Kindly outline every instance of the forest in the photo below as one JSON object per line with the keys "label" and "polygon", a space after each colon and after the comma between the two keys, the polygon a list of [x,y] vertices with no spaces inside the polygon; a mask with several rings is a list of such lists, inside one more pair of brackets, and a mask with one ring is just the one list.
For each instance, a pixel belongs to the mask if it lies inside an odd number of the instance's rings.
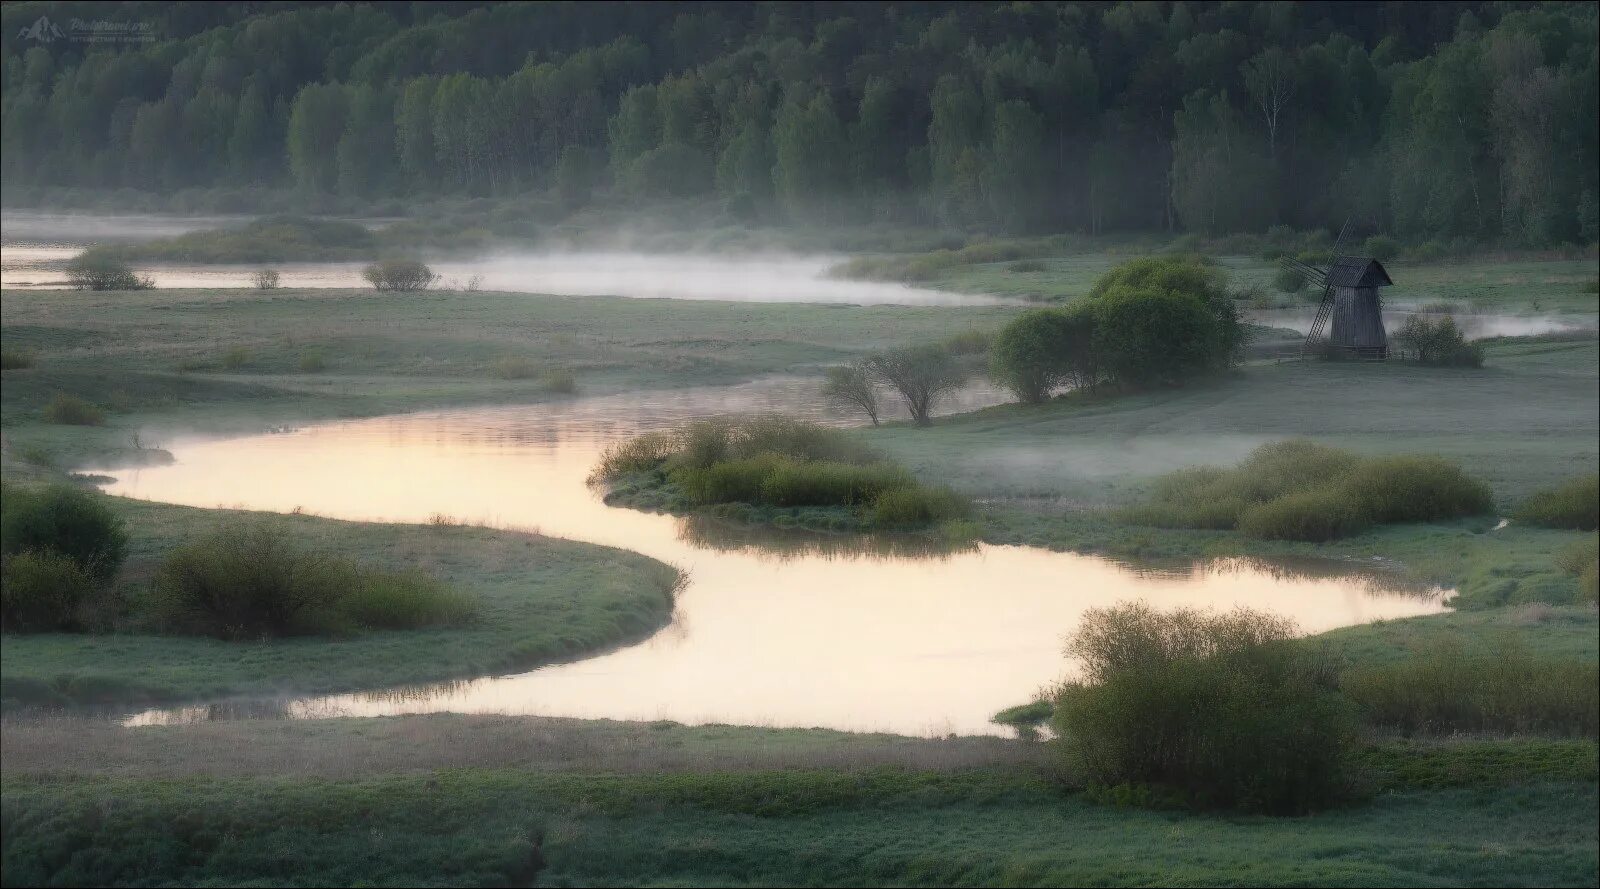
{"label": "forest", "polygon": [[[1335,229],[1346,219],[1400,238],[1538,248],[1597,239],[1597,17],[1594,3],[1219,2],[959,3],[417,3],[8,3],[3,10],[3,163],[8,203],[42,203],[62,189],[154,192],[289,193],[315,207],[480,196],[537,198],[560,213],[606,199],[638,206],[673,199],[716,201],[732,219],[783,224],[934,225],[976,233],[1259,232],[1274,226]],[[29,36],[37,19],[137,22],[148,39],[99,42]]]}

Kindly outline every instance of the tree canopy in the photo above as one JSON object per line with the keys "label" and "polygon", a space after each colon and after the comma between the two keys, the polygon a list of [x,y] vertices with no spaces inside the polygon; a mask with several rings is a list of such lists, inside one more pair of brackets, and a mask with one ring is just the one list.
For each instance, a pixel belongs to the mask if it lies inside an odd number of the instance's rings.
{"label": "tree canopy", "polygon": [[[1594,4],[1255,2],[919,3],[137,4],[21,3],[4,6],[0,50],[4,73],[0,174],[27,187],[173,189],[262,186],[359,199],[419,195],[557,193],[568,207],[609,194],[721,200],[769,218],[826,223],[894,219],[997,232],[1150,230],[1220,232],[1336,227],[1346,216],[1408,239],[1457,238],[1534,246],[1596,239],[1597,220],[1597,18]],[[39,16],[64,17],[82,5],[82,18],[148,24],[149,42],[38,41],[27,33]]]}

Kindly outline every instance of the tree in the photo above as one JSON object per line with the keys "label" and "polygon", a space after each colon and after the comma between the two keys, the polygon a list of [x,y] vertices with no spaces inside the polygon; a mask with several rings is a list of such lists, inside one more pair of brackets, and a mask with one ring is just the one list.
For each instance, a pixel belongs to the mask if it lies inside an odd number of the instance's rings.
{"label": "tree", "polygon": [[860,410],[866,414],[874,426],[879,425],[879,415],[877,393],[871,378],[863,364],[828,368],[822,390],[823,398],[834,406],[848,410]]}
{"label": "tree", "polygon": [[919,426],[931,426],[931,417],[939,399],[960,388],[966,383],[969,373],[945,346],[935,344],[900,348],[872,355],[864,361],[863,368],[869,377],[894,389],[902,398],[915,424]]}
{"label": "tree", "polygon": [[1252,99],[1261,110],[1268,134],[1269,157],[1275,165],[1278,158],[1278,135],[1283,116],[1296,91],[1296,68],[1293,60],[1281,47],[1271,46],[1241,66],[1242,79]]}
{"label": "tree", "polygon": [[994,110],[989,149],[981,180],[991,216],[1006,230],[1019,233],[1033,229],[1048,215],[1054,194],[1044,186],[1048,181],[1046,142],[1043,118],[1023,102],[1014,100],[1002,104]]}
{"label": "tree", "polygon": [[836,194],[847,182],[846,147],[843,128],[827,96],[819,93],[807,102],[792,97],[779,112],[775,123],[773,136],[775,163],[773,177],[777,195],[784,208],[798,217],[825,220],[835,217]]}
{"label": "tree", "polygon": [[297,184],[308,191],[330,193],[336,190],[338,182],[338,145],[345,132],[348,101],[344,88],[335,84],[313,84],[302,89],[295,99],[291,110],[287,135],[287,147],[290,170]]}
{"label": "tree", "polygon": [[1070,344],[1065,312],[1055,309],[1037,309],[1020,315],[1005,326],[996,337],[991,352],[990,374],[995,381],[1009,390],[1025,403],[1038,403],[1047,400],[1053,392],[1069,375],[1066,351]]}

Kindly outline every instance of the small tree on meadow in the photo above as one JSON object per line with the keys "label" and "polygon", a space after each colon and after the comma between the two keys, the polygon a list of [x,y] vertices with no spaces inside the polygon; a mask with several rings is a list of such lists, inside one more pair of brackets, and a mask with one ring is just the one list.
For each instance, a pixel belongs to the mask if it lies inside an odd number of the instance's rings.
{"label": "small tree on meadow", "polygon": [[367,266],[363,272],[363,277],[378,291],[420,291],[425,290],[440,278],[423,262],[412,260],[384,260]]}
{"label": "small tree on meadow", "polygon": [[940,345],[922,345],[896,349],[874,355],[865,360],[863,367],[869,377],[892,388],[902,397],[915,424],[919,426],[931,426],[931,416],[940,398],[960,388],[967,381],[968,371],[951,351]]}
{"label": "small tree on meadow", "polygon": [[823,398],[834,406],[848,410],[859,410],[866,414],[874,426],[879,425],[879,410],[876,390],[870,377],[862,365],[854,365],[828,368],[822,390]]}

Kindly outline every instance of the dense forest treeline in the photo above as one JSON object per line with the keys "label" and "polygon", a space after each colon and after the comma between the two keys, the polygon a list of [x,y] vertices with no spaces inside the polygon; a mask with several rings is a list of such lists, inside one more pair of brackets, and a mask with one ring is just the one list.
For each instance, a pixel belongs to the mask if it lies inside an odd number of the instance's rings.
{"label": "dense forest treeline", "polygon": [[[1221,2],[780,3],[303,4],[299,3],[11,3],[3,8],[3,175],[10,184],[112,189],[271,188],[359,200],[431,195],[540,195],[569,210],[606,195],[633,200],[714,197],[736,218],[821,223],[933,224],[995,232],[1181,230],[1214,233],[1337,226],[1346,216],[1410,240],[1445,238],[1535,246],[1597,239],[1597,17],[1594,3]],[[150,41],[39,40],[38,18],[144,22]]]}

